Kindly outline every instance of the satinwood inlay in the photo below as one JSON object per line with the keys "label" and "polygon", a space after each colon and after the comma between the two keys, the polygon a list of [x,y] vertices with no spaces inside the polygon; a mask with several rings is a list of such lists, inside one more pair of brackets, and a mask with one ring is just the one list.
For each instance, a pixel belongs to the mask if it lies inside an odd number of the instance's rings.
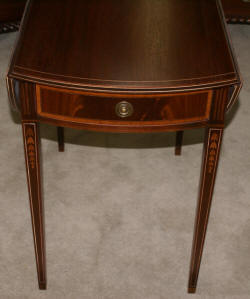
{"label": "satinwood inlay", "polygon": [[209,147],[209,154],[208,161],[209,159],[208,166],[208,172],[210,175],[213,171],[215,165],[217,149],[218,145],[219,137],[219,133],[215,132],[213,133],[212,133],[210,146]]}
{"label": "satinwood inlay", "polygon": [[[21,28],[18,42],[13,56],[8,75],[10,95],[15,96],[11,79],[19,82],[20,107],[23,127],[27,173],[37,264],[39,288],[46,289],[45,245],[43,227],[43,209],[41,193],[39,122],[45,122],[59,127],[59,149],[63,150],[63,127],[118,133],[136,133],[178,131],[177,152],[179,155],[183,130],[206,127],[207,131],[204,146],[204,154],[189,281],[189,292],[195,292],[205,238],[221,145],[226,108],[233,104],[240,88],[241,81],[226,29],[223,14],[219,0],[154,0],[109,0],[95,1],[91,0],[59,1],[29,0]],[[125,101],[133,106],[133,113],[127,115],[127,106],[122,106],[121,112],[128,117],[123,118],[116,114],[116,106]]]}
{"label": "satinwood inlay", "polygon": [[30,126],[26,131],[26,142],[28,157],[28,162],[31,168],[34,169],[35,167],[36,158],[35,145],[35,138],[34,131]]}

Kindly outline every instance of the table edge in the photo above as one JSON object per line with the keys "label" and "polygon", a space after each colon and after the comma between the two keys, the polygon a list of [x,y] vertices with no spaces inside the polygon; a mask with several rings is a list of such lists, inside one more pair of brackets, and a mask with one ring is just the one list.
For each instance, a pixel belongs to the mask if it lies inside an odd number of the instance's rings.
{"label": "table edge", "polygon": [[[232,64],[234,68],[234,72],[222,74],[213,75],[206,77],[186,79],[182,79],[163,81],[123,81],[82,78],[72,77],[55,74],[43,73],[36,70],[24,68],[22,66],[16,65],[16,56],[17,56],[24,29],[34,0],[28,0],[26,4],[25,9],[20,27],[20,32],[15,44],[7,76],[14,79],[30,82],[36,84],[43,84],[51,86],[68,88],[78,90],[89,90],[97,92],[103,91],[127,93],[145,93],[170,92],[177,91],[196,90],[237,85],[241,85],[242,81],[232,45],[231,38],[226,26],[226,20],[223,11],[221,0],[215,0],[220,18],[225,37],[227,41],[227,47],[230,54]],[[65,80],[70,78],[72,80]]]}

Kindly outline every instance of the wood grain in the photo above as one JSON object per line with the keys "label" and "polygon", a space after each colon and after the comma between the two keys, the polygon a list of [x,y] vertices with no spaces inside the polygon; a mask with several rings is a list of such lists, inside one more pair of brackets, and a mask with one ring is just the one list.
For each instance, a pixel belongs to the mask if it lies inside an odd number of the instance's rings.
{"label": "wood grain", "polygon": [[222,128],[208,128],[207,131],[204,146],[203,160],[203,164],[201,172],[200,189],[199,197],[198,201],[196,218],[194,234],[192,254],[191,260],[189,281],[188,290],[189,293],[195,293],[196,289],[202,254],[204,245],[209,215],[211,205],[214,186],[219,157],[221,145],[223,130]]}
{"label": "wood grain", "polygon": [[[189,280],[189,292],[195,292],[207,226],[220,150],[226,110],[233,105],[241,87],[241,80],[225,26],[222,8],[219,0],[159,0],[155,1],[149,0],[81,0],[69,1],[29,0],[20,34],[10,66],[7,81],[10,97],[15,107],[21,110],[28,182],[36,253],[39,287],[46,288],[45,255],[43,225],[43,213],[41,193],[38,122],[53,124],[59,127],[59,149],[63,150],[63,126],[87,130],[111,132],[152,132],[177,131],[177,154],[180,153],[183,130],[206,127],[207,131],[204,147],[204,154]],[[116,106],[125,101],[130,113],[125,118]]]}
{"label": "wood grain", "polygon": [[45,250],[44,225],[43,205],[41,188],[40,169],[40,148],[38,127],[36,123],[29,123],[23,122],[23,131],[24,145],[26,164],[28,186],[30,203],[33,233],[34,239],[34,243],[36,259],[39,289],[46,289],[46,273]]}
{"label": "wood grain", "polygon": [[[148,0],[124,0],[120,1],[112,0],[75,0],[73,6],[71,1],[61,0],[59,5],[50,1],[36,0],[30,0],[28,8],[22,28],[20,38],[10,70],[10,75],[37,83],[42,82],[57,85],[66,85],[72,88],[98,90],[102,89],[153,91],[171,89],[186,89],[210,86],[233,85],[239,81],[235,64],[230,46],[227,40],[224,21],[216,0],[191,0],[187,1],[165,0],[152,1]],[[40,32],[34,38],[34,32]]]}
{"label": "wood grain", "polygon": [[[170,94],[163,96],[154,97],[145,95],[134,97],[120,97],[109,94],[100,97],[83,93],[67,90],[44,87],[45,86],[36,86],[37,108],[37,112],[39,116],[54,119],[67,121],[89,122],[96,120],[101,122],[102,125],[119,122],[119,124],[129,125],[133,128],[133,122],[140,122],[141,126],[146,125],[161,123],[166,125],[171,124],[195,123],[209,119],[212,96],[212,91],[194,92],[179,94]],[[116,112],[116,105],[125,100],[133,106],[133,112],[131,116],[122,119]]]}

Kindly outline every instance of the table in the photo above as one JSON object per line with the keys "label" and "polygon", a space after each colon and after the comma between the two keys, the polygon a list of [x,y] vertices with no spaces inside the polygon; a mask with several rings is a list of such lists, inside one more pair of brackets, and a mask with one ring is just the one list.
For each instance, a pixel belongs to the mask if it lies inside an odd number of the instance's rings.
{"label": "table", "polygon": [[225,15],[228,22],[233,24],[237,23],[242,24],[250,24],[250,1],[248,0],[222,0],[222,2],[224,10]]}
{"label": "table", "polygon": [[225,26],[225,22],[220,2],[215,0],[191,0],[187,1],[165,0],[121,0],[75,0],[73,5],[70,0],[30,0],[27,6],[18,41],[11,62],[7,78],[7,82],[11,104],[21,113],[28,185],[34,238],[39,288],[46,289],[46,275],[42,194],[40,168],[40,148],[39,123],[48,123],[59,127],[59,149],[63,150],[63,127],[106,132],[154,132],[177,131],[176,154],[180,154],[182,131],[194,128],[206,128],[202,169],[188,287],[190,293],[195,292],[197,283],[220,151],[224,126],[225,113],[234,103],[240,90],[241,82],[236,63]]}
{"label": "table", "polygon": [[0,7],[0,22],[7,22],[14,21],[18,21],[21,19],[25,5],[26,0],[1,0]]}
{"label": "table", "polygon": [[2,33],[6,33],[16,31],[20,28],[19,27],[20,20],[22,16],[26,0],[1,0],[0,5],[0,34]]}

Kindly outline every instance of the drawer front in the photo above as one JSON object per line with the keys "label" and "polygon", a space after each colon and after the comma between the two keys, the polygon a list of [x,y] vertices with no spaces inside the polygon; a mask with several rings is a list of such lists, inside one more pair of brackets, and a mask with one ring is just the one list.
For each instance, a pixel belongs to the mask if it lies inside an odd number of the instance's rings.
{"label": "drawer front", "polygon": [[95,120],[107,122],[141,122],[145,123],[150,122],[178,123],[195,122],[205,120],[209,118],[211,103],[212,91],[195,92],[179,94],[153,96],[151,95],[136,96],[122,95],[103,95],[97,96],[90,93],[86,94],[77,91],[63,90],[51,87],[37,86],[36,90],[37,96],[37,114],[42,117],[68,121],[73,121],[84,122],[87,120]]}

